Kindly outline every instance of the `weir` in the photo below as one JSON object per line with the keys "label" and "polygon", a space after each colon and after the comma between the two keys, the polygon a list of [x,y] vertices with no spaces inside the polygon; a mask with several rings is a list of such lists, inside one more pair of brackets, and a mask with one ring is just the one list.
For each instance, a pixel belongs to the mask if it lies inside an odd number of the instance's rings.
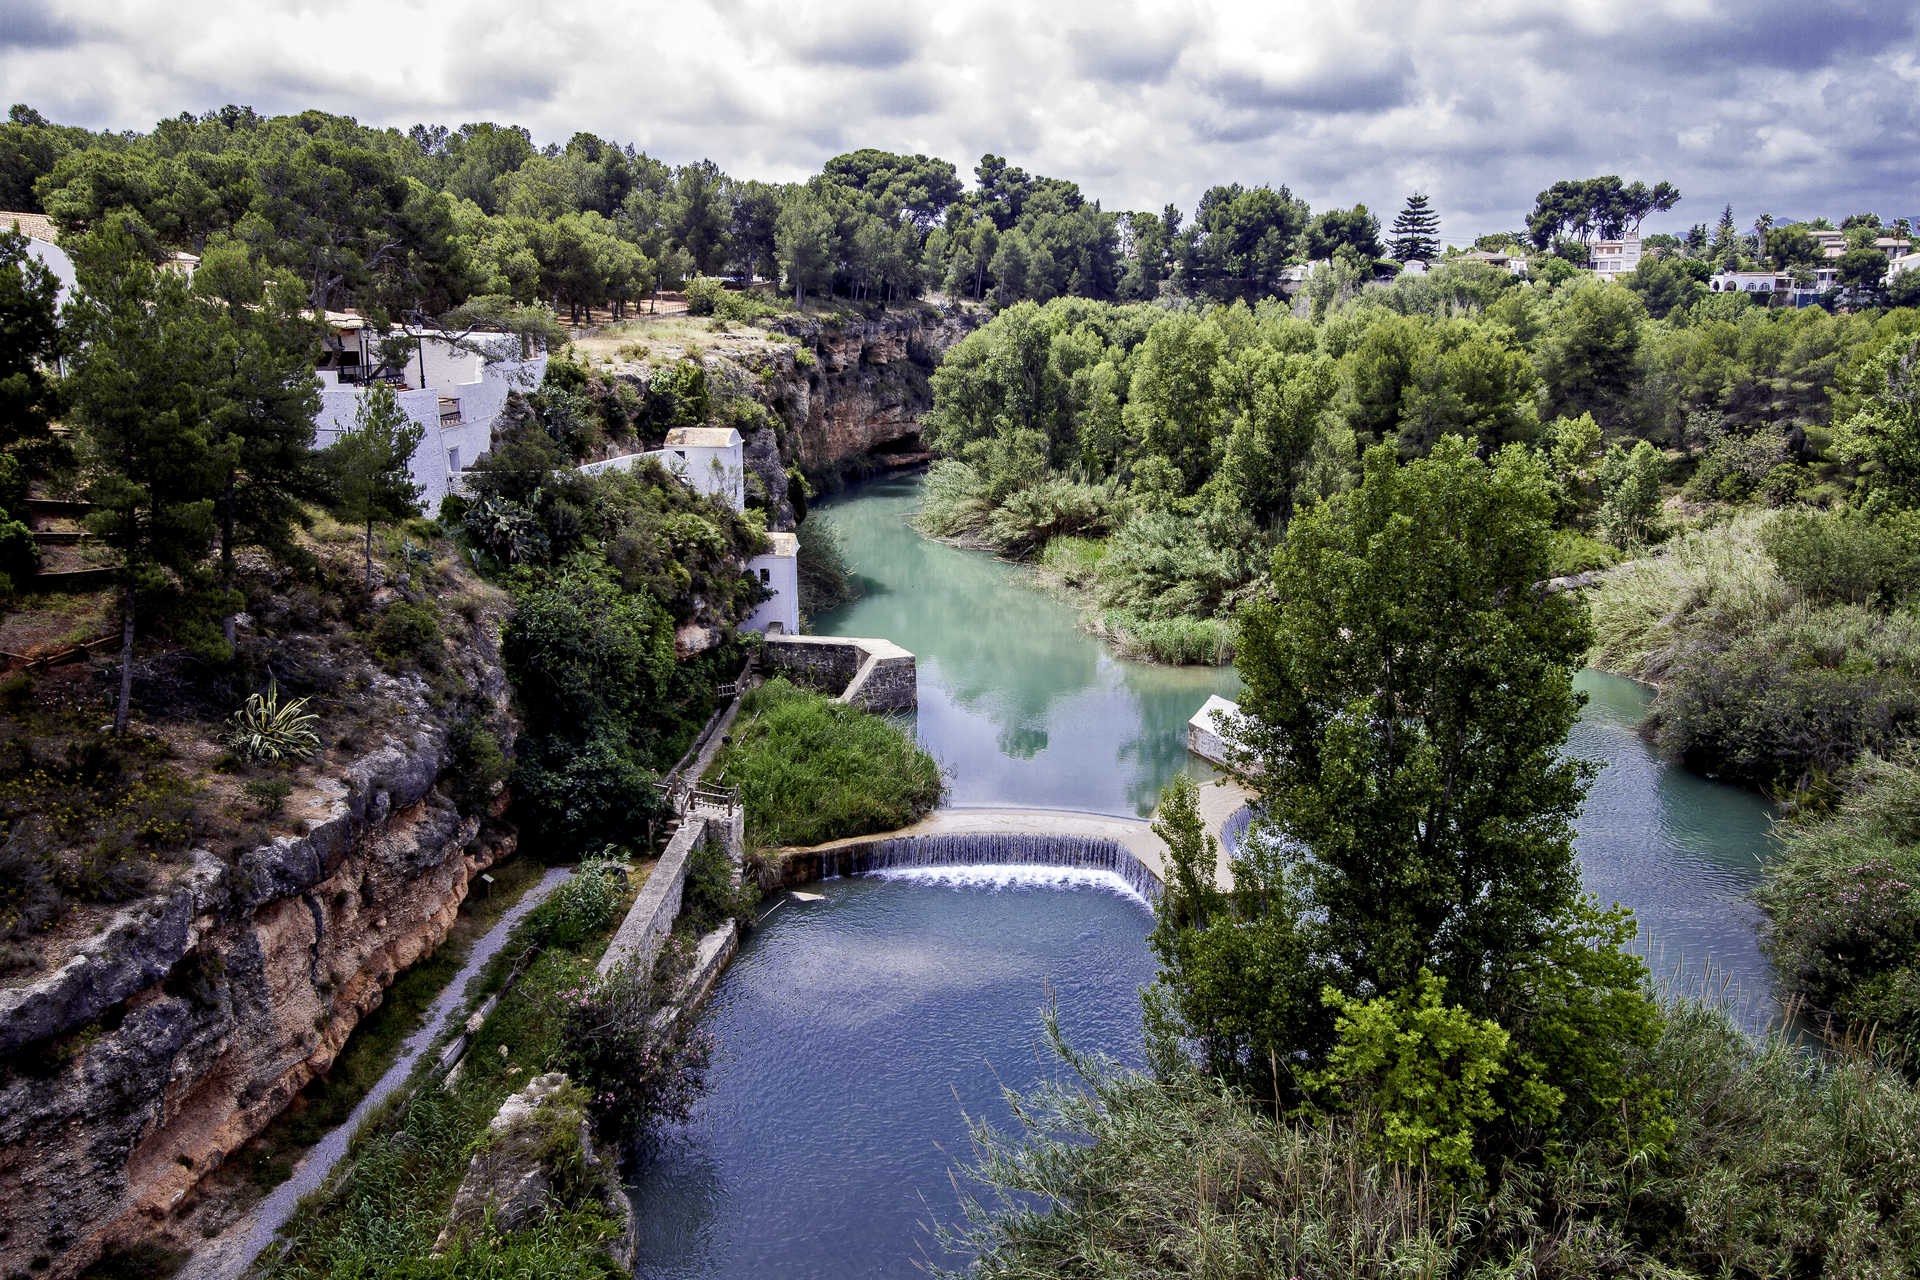
{"label": "weir", "polygon": [[1149,903],[1158,901],[1163,887],[1159,873],[1117,840],[1096,837],[1021,833],[986,833],[880,837],[791,853],[782,868],[786,885],[885,870],[988,865],[1068,867],[1112,872]]}

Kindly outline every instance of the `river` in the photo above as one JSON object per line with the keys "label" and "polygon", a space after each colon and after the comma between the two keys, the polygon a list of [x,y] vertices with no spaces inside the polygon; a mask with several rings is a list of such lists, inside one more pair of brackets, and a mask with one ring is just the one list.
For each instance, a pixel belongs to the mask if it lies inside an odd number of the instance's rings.
{"label": "river", "polygon": [[[1007,1122],[999,1086],[1030,1087],[1058,1070],[1037,1044],[1041,1004],[1055,997],[1073,1042],[1132,1063],[1139,1057],[1138,988],[1153,975],[1144,904],[1090,878],[1048,887],[1045,876],[974,871],[947,878],[834,882],[816,903],[782,899],[720,982],[707,1022],[722,1044],[708,1095],[687,1127],[662,1137],[632,1188],[644,1228],[638,1275],[674,1280],[788,1276],[912,1276],[937,1249],[926,1222],[955,1223],[959,1200],[948,1174],[967,1154],[966,1114]],[[1185,723],[1210,693],[1237,694],[1234,672],[1122,662],[1080,628],[1073,608],[1034,587],[1019,568],[922,538],[910,528],[919,477],[874,481],[819,507],[802,532],[830,522],[859,577],[862,598],[812,622],[819,633],[887,637],[918,655],[919,704],[913,730],[949,774],[949,803],[1055,807],[1144,816],[1176,771],[1206,771],[1185,754]],[[1754,1026],[1772,1016],[1771,988],[1748,897],[1769,847],[1771,807],[1754,794],[1705,780],[1663,763],[1636,732],[1648,693],[1630,682],[1590,671],[1576,677],[1588,699],[1567,750],[1602,765],[1579,820],[1577,850],[1585,884],[1601,901],[1633,907],[1657,973],[1730,990]]]}

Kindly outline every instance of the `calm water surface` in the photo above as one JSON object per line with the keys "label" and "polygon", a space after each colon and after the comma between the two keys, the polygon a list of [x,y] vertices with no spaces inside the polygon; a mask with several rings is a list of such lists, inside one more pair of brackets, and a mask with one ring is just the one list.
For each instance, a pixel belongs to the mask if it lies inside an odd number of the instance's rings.
{"label": "calm water surface", "polygon": [[[667,1136],[633,1190],[645,1233],[639,1276],[693,1278],[913,1275],[934,1242],[918,1223],[954,1220],[953,1160],[966,1157],[964,1113],[1005,1120],[998,1084],[1026,1087],[1056,1069],[1037,1047],[1040,1006],[1051,988],[1071,1039],[1130,1061],[1139,1052],[1138,988],[1152,977],[1147,911],[1137,901],[1100,888],[982,887],[976,872],[957,885],[861,880],[823,885],[824,902],[782,904],[720,982],[708,1023],[723,1045],[711,1092],[686,1130]],[[1078,626],[1074,610],[1025,584],[1021,569],[918,537],[909,526],[920,482],[917,477],[876,481],[824,506],[808,521],[833,524],[866,594],[853,604],[813,621],[819,633],[889,637],[919,657],[917,736],[949,771],[950,803],[1027,805],[1146,815],[1172,774],[1197,767],[1185,754],[1185,723],[1211,693],[1238,694],[1233,672],[1155,667],[1116,660]],[[1657,970],[1695,987],[1708,967],[1734,988],[1756,1025],[1771,1015],[1770,983],[1746,896],[1769,849],[1770,807],[1757,796],[1667,767],[1635,732],[1648,693],[1625,680],[1585,671],[1576,683],[1590,698],[1567,749],[1603,764],[1579,822],[1578,854],[1588,890],[1634,909]]]}
{"label": "calm water surface", "polygon": [[631,1190],[642,1230],[637,1276],[665,1280],[919,1276],[918,1261],[962,1262],[943,1255],[926,1222],[956,1222],[958,1198],[948,1174],[970,1150],[965,1116],[1011,1124],[999,1087],[1030,1088],[1061,1070],[1042,1038],[1040,1011],[1051,997],[1069,1041],[1139,1066],[1139,987],[1153,975],[1147,908],[1110,876],[1103,887],[1043,887],[1009,870],[995,878],[976,869],[949,882],[868,877],[823,883],[821,902],[784,901],[752,935],[722,980],[704,1021],[722,1046],[709,1076],[712,1088],[689,1125],[660,1139]]}

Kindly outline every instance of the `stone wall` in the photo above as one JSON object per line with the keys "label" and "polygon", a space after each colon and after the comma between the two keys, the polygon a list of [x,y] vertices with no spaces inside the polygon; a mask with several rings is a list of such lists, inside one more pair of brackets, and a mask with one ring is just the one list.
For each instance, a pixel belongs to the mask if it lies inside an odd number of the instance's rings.
{"label": "stone wall", "polygon": [[917,664],[913,654],[885,639],[820,636],[769,636],[763,649],[763,663],[768,671],[831,694],[843,702],[876,711],[907,710],[917,706]]}

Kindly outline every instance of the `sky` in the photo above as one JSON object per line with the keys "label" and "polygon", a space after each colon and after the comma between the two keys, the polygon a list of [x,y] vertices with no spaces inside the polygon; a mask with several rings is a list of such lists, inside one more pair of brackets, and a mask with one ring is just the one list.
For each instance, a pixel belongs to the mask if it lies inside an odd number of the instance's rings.
{"label": "sky", "polygon": [[949,158],[967,178],[982,152],[995,152],[1029,172],[1070,179],[1109,210],[1192,206],[1215,183],[1284,184],[1317,209],[1363,203],[1388,222],[1409,191],[1426,190],[1450,241],[1521,225],[1536,193],[1556,180],[1606,174],[1678,185],[1683,201],[1645,229],[1681,232],[1732,204],[1738,224],[1873,211],[1885,218],[1920,215],[1920,33],[1907,0],[1617,0],[1270,0],[1264,3],[948,0],[692,0],[554,5],[515,0],[196,0],[0,1],[0,81],[8,101],[25,101],[60,123],[144,131],[160,118],[238,102],[270,115],[313,107],[383,126],[491,120],[525,125],[543,145],[585,129],[675,163],[709,157],[734,176],[796,181],[837,153],[866,146]]}

